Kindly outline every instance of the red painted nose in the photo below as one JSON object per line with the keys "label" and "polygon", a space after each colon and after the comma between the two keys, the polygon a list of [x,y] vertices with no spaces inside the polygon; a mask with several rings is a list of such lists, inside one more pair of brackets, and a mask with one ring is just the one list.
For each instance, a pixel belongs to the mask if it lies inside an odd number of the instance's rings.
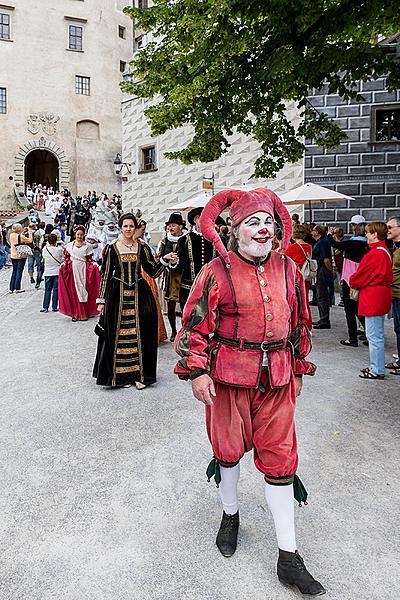
{"label": "red painted nose", "polygon": [[257,233],[262,234],[266,234],[268,233],[268,229],[266,228],[264,228],[258,231],[260,232]]}

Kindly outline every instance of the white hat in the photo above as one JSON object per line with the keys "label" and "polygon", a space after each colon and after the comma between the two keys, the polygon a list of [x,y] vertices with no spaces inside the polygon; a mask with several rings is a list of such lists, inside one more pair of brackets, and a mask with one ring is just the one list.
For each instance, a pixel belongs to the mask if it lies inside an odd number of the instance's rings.
{"label": "white hat", "polygon": [[365,223],[366,221],[364,216],[357,214],[352,217],[350,222],[353,224],[358,224]]}

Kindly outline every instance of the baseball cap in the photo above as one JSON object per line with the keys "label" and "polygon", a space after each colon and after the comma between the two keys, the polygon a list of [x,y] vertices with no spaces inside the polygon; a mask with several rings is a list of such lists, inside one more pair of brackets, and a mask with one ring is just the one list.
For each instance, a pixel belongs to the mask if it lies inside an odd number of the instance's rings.
{"label": "baseball cap", "polygon": [[353,224],[359,224],[367,222],[366,221],[364,216],[357,214],[353,216],[350,221]]}

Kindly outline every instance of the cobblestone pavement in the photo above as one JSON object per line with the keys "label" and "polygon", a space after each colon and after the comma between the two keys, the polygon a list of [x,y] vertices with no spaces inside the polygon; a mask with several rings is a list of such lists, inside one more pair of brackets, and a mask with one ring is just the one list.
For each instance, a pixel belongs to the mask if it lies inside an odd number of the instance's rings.
{"label": "cobblestone pavement", "polygon": [[[162,344],[159,355],[159,380],[156,386],[141,392],[132,389],[112,390],[96,387],[91,375],[95,347],[94,322],[74,323],[60,314],[40,314],[43,290],[34,290],[25,277],[25,294],[5,296],[10,270],[0,271],[0,316],[2,329],[0,453],[2,466],[0,496],[0,599],[7,600],[279,600],[299,598],[298,594],[281,586],[275,575],[276,547],[273,524],[264,499],[262,477],[255,471],[250,453],[243,460],[240,486],[241,528],[237,554],[225,560],[214,546],[221,513],[214,483],[207,484],[204,472],[210,458],[201,405],[191,397],[189,384],[177,380],[172,373],[175,357],[170,343]],[[358,369],[368,364],[366,347],[344,348],[337,343],[345,334],[343,309],[333,308],[333,330],[315,332],[313,358],[319,367],[316,377],[307,379],[296,410],[300,457],[299,473],[310,493],[309,506],[296,509],[298,545],[310,569],[326,586],[330,600],[384,600],[395,596],[398,563],[399,433],[400,377],[390,376],[383,382],[359,380]],[[387,359],[395,349],[391,321],[387,321]]]}

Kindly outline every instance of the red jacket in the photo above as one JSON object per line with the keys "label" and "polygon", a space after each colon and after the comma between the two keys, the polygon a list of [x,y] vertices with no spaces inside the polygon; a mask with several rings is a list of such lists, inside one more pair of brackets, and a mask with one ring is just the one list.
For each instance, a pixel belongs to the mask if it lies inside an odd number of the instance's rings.
{"label": "red jacket", "polygon": [[362,259],[356,272],[349,279],[350,287],[360,289],[358,309],[359,316],[377,316],[386,314],[391,310],[392,294],[392,267],[390,253],[384,241],[381,241],[370,244],[370,251]]}
{"label": "red jacket", "polygon": [[[189,378],[191,371],[201,370],[208,373],[216,381],[240,387],[257,387],[260,379],[263,351],[256,349],[235,348],[218,341],[218,337],[255,342],[283,340],[290,342],[288,347],[267,352],[271,387],[279,387],[288,383],[293,367],[295,374],[313,374],[316,367],[305,359],[311,349],[310,336],[306,326],[309,316],[303,276],[292,260],[273,251],[260,270],[253,263],[242,258],[233,252],[229,252],[231,266],[228,277],[221,258],[214,259],[203,268],[194,283],[183,313],[182,328],[175,341],[175,348],[181,358],[174,372],[183,379]],[[290,348],[294,350],[294,362]]]}

